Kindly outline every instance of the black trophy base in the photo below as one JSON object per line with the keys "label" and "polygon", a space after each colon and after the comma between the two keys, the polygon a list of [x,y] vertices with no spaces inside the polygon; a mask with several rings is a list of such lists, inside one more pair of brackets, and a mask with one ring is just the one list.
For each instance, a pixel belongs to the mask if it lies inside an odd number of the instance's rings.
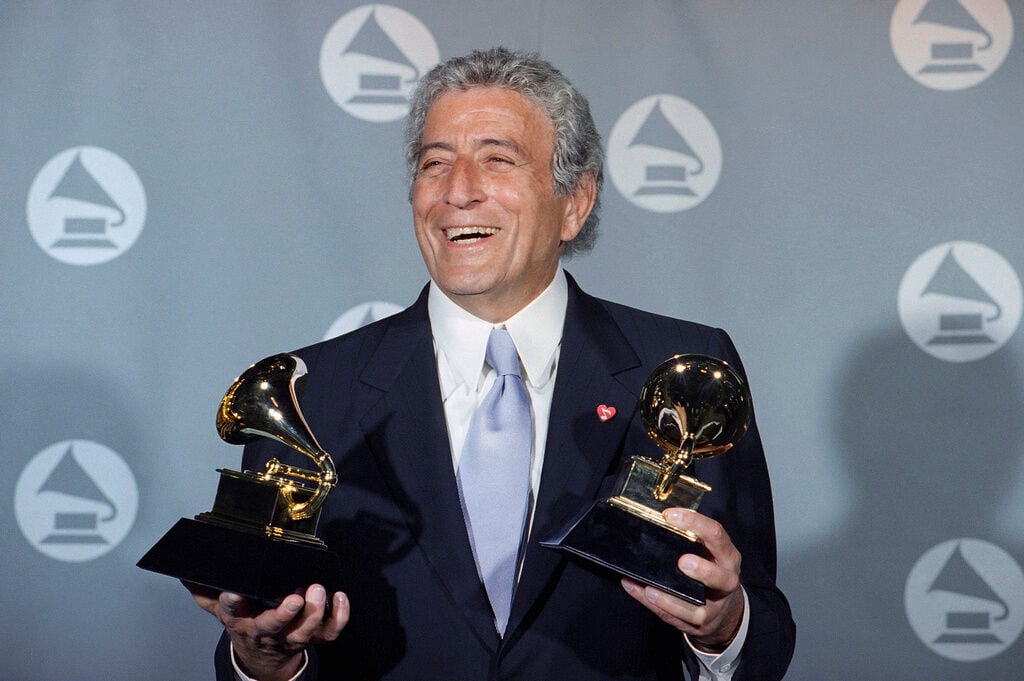
{"label": "black trophy base", "polygon": [[540,543],[544,546],[568,552],[603,566],[634,580],[660,589],[697,605],[705,605],[705,588],[703,584],[688,577],[677,569],[679,556],[689,553],[705,556],[703,546],[699,543],[603,501],[596,501],[559,535]]}
{"label": "black trophy base", "polygon": [[140,568],[206,586],[217,590],[233,592],[269,605],[275,604],[291,593],[302,592],[314,582],[323,585],[329,594],[341,589],[341,570],[339,557],[329,550],[270,538],[256,533],[243,531],[203,521],[181,518],[136,564]]}

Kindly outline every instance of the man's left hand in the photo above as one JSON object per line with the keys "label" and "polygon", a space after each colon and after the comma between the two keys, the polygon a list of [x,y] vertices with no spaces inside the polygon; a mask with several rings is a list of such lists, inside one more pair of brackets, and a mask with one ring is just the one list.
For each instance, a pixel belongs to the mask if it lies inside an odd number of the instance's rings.
{"label": "man's left hand", "polygon": [[688,509],[670,508],[664,512],[665,519],[672,525],[682,530],[688,530],[699,536],[707,554],[706,559],[694,554],[685,554],[678,559],[678,568],[686,575],[704,584],[706,588],[706,605],[700,606],[690,603],[653,587],[643,585],[629,579],[622,579],[622,586],[631,596],[665,621],[688,636],[691,643],[700,650],[711,653],[722,652],[735,637],[743,618],[744,600],[739,579],[741,556],[721,524],[706,516]]}

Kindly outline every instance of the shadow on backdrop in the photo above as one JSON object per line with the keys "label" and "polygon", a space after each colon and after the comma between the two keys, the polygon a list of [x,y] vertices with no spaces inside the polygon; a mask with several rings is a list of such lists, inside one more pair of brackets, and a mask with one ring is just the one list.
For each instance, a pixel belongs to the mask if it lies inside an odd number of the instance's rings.
{"label": "shadow on backdrop", "polygon": [[1014,356],[1005,348],[980,361],[959,364],[940,361],[921,351],[900,332],[890,331],[865,339],[835,378],[833,429],[853,485],[853,510],[846,522],[833,530],[831,538],[795,555],[780,557],[798,628],[797,653],[787,678],[794,681],[897,678],[907,681],[1018,678],[1021,640],[994,658],[977,662],[959,662],[939,656],[918,639],[908,622],[904,604],[905,580],[917,560],[930,548],[949,539],[972,537],[995,543],[1012,555],[1020,557],[1024,542],[1020,537],[997,536],[996,508],[1008,496],[1020,462],[1024,424],[1024,371]]}

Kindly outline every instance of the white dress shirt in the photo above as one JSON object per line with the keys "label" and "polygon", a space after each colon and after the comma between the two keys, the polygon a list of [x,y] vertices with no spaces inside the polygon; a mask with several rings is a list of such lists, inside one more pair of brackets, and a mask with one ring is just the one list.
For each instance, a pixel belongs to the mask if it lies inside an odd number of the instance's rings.
{"label": "white dress shirt", "polygon": [[508,320],[499,324],[492,324],[474,316],[454,303],[432,282],[428,300],[428,309],[434,341],[441,395],[451,444],[453,470],[457,471],[464,443],[474,411],[481,400],[486,396],[497,377],[495,371],[485,363],[486,345],[492,328],[507,328],[521,360],[522,377],[530,399],[534,426],[531,471],[531,491],[534,499],[538,493],[562,331],[567,306],[568,290],[566,279],[560,273],[538,297]]}

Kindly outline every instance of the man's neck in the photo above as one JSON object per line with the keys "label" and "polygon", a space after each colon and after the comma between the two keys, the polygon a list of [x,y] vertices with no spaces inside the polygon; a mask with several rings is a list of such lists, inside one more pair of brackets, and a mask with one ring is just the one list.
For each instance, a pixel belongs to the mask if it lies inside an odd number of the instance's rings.
{"label": "man's neck", "polygon": [[455,294],[443,290],[434,282],[433,287],[445,295],[448,299],[471,315],[477,318],[494,325],[502,324],[532,304],[550,289],[556,276],[565,276],[559,267],[544,287],[537,290],[499,299],[485,293],[479,294]]}

